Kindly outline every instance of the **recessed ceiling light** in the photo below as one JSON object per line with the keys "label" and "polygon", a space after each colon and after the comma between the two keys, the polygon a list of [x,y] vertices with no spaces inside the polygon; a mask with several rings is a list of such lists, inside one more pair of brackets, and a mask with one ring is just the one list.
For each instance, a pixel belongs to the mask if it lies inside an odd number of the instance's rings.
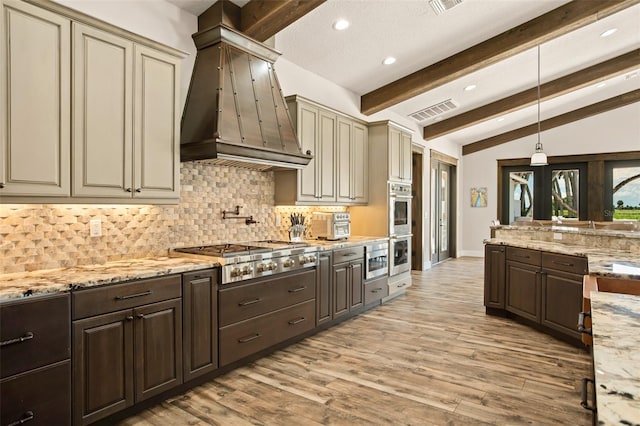
{"label": "recessed ceiling light", "polygon": [[474,84],[470,84],[472,85],[469,85],[465,87],[464,86],[464,91],[472,91],[478,87]]}
{"label": "recessed ceiling light", "polygon": [[609,29],[600,34],[601,37],[607,37],[613,34],[617,31],[617,28],[613,28]]}
{"label": "recessed ceiling light", "polygon": [[350,26],[350,22],[344,19],[340,19],[335,22],[334,21],[333,28],[336,30],[344,30]]}
{"label": "recessed ceiling light", "polygon": [[390,65],[396,62],[396,58],[392,57],[387,57],[381,62],[385,65]]}
{"label": "recessed ceiling light", "polygon": [[605,86],[606,86],[606,82],[600,82],[602,83],[598,83],[596,86],[596,88],[601,88]]}

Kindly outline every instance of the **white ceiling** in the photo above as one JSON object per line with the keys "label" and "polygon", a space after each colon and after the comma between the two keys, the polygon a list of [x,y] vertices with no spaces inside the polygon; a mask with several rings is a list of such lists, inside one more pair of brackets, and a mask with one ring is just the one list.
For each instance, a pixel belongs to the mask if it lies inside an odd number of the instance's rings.
{"label": "white ceiling", "polygon": [[[445,58],[567,3],[567,0],[468,0],[439,16],[435,15],[427,0],[329,0],[276,35],[276,47],[287,60],[361,95]],[[640,4],[543,44],[540,49],[541,82],[543,83],[640,47]],[[442,116],[446,118],[537,85],[537,52],[534,48],[394,106],[390,110],[404,116],[452,97],[459,108]],[[640,76],[631,79],[621,76],[610,81],[602,88],[588,87],[542,104],[541,109],[542,120],[640,87]],[[536,106],[506,115],[502,121],[492,120],[458,131],[445,137],[460,144],[465,144],[535,122],[537,118]],[[167,0],[197,15],[213,4],[213,0]],[[349,19],[351,25],[346,31],[335,31],[331,25],[339,18]],[[601,38],[600,34],[611,26],[619,29],[611,37]],[[389,66],[381,65],[385,56],[395,56],[398,62]],[[469,93],[462,89],[471,83],[478,87]],[[234,0],[240,7],[249,0]]]}

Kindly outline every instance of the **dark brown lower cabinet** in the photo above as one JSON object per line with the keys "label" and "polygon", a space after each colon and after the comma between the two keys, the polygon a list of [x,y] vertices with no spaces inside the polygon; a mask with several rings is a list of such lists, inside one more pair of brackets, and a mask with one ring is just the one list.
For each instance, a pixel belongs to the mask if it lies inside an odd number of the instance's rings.
{"label": "dark brown lower cabinet", "polygon": [[506,261],[506,310],[536,322],[540,322],[541,315],[540,278],[540,267],[512,261]]}
{"label": "dark brown lower cabinet", "polygon": [[[182,383],[182,304],[180,275],[160,278],[138,281],[131,286],[123,284],[79,291],[73,294],[75,319],[72,326],[73,394],[74,425],[89,424]],[[78,318],[94,310],[100,312],[107,305],[122,302],[124,306],[131,306],[133,300],[144,300],[150,303],[99,315]],[[172,299],[158,300],[172,294]]]}
{"label": "dark brown lower cabinet", "polygon": [[217,270],[210,269],[201,271],[192,272],[183,274],[183,369],[185,382],[214,370],[218,367],[218,279]]}
{"label": "dark brown lower cabinet", "polygon": [[319,253],[316,274],[316,299],[317,311],[316,320],[318,325],[319,325],[332,320],[332,299],[333,293],[331,271],[331,253],[329,252]]}
{"label": "dark brown lower cabinet", "polygon": [[353,261],[334,264],[332,277],[333,281],[333,319],[338,318],[347,314],[352,310],[363,306],[364,302],[363,284],[364,260]]}
{"label": "dark brown lower cabinet", "polygon": [[[485,249],[485,305],[489,308],[500,308],[500,298],[504,298],[504,309],[520,317],[525,318],[579,342],[582,337],[577,330],[578,316],[582,309],[582,277],[588,273],[587,259],[583,257],[507,246],[505,251],[499,251],[504,246],[494,245],[487,245]],[[504,293],[501,295],[500,288],[504,280]],[[505,270],[504,276],[499,272],[501,268]]]}
{"label": "dark brown lower cabinet", "polygon": [[58,425],[69,425],[71,420],[70,409],[70,361],[66,360],[47,367],[43,367],[24,373],[18,374],[6,379],[0,380],[0,425],[18,425],[22,424],[43,426]]}
{"label": "dark brown lower cabinet", "polygon": [[505,256],[506,249],[504,245],[488,245],[485,246],[484,292],[484,305],[489,308],[505,309],[505,293],[506,267],[505,263],[506,255]]}

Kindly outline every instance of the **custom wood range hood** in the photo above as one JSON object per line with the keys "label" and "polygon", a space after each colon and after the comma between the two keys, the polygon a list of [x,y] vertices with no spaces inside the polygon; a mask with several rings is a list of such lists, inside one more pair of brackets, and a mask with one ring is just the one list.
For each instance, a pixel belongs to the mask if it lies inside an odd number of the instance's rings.
{"label": "custom wood range hood", "polygon": [[280,53],[249,37],[221,21],[192,35],[197,48],[197,55],[183,114],[181,129],[181,161],[212,159],[217,163],[228,164],[262,170],[276,168],[301,169],[311,161],[313,155],[301,153],[301,148],[275,73],[273,65]]}

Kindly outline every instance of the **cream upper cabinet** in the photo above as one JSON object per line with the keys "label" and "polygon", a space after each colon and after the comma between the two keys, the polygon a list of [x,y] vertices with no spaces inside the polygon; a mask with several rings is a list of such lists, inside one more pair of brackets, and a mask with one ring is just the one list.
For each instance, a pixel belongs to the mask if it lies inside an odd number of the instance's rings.
{"label": "cream upper cabinet", "polygon": [[370,123],[368,127],[369,131],[369,139],[368,144],[375,153],[370,162],[369,167],[373,170],[386,174],[386,180],[397,182],[411,183],[412,179],[411,157],[412,155],[412,143],[411,132],[407,129],[389,121],[381,121],[383,122]]}
{"label": "cream upper cabinet", "polygon": [[0,196],[37,196],[68,197],[70,193],[70,26],[70,20],[21,1],[3,0],[0,30]]}
{"label": "cream upper cabinet", "polygon": [[73,110],[74,123],[73,138],[73,196],[80,196],[124,197],[133,192],[133,112],[133,42],[85,25],[73,23],[73,91],[74,95]]}
{"label": "cream upper cabinet", "polygon": [[134,43],[118,36],[85,25],[73,23],[74,79],[73,196],[104,197],[161,198],[179,196],[178,127],[178,97],[179,65],[176,57]]}
{"label": "cream upper cabinet", "polygon": [[302,170],[293,170],[275,171],[276,184],[275,197],[276,204],[306,204],[310,205],[327,204],[332,204],[336,202],[336,131],[337,115],[332,112],[294,96],[287,98],[288,108],[293,121],[296,125],[297,136],[303,153],[312,153],[313,159]]}
{"label": "cream upper cabinet", "polygon": [[411,165],[411,134],[389,125],[388,146],[389,166],[389,180],[407,182],[411,182],[412,178]]}
{"label": "cream upper cabinet", "polygon": [[179,58],[141,45],[134,45],[134,116],[133,120],[134,136],[134,198],[152,198],[179,197],[180,181],[179,147],[180,115],[180,67]]}
{"label": "cream upper cabinet", "polygon": [[366,204],[368,201],[368,141],[367,128],[363,125],[350,119],[339,117],[337,125],[338,125],[337,152],[338,163],[337,167],[338,173],[338,180],[337,201],[341,203],[350,204]]}

